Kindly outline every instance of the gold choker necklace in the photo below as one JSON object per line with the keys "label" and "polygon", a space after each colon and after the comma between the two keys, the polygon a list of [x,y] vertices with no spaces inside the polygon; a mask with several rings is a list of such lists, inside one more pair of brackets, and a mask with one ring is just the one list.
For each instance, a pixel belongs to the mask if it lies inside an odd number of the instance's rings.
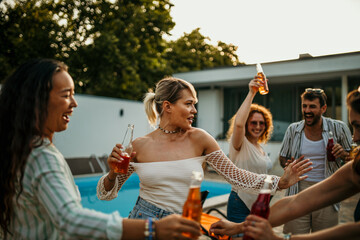
{"label": "gold choker necklace", "polygon": [[159,126],[157,127],[162,131],[167,134],[172,134],[180,132],[180,130],[176,130],[172,131],[166,130]]}

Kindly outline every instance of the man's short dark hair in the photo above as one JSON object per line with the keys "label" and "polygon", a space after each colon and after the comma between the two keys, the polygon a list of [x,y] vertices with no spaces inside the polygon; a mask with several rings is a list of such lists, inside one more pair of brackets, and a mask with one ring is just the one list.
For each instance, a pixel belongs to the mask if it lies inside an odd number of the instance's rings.
{"label": "man's short dark hair", "polygon": [[325,93],[322,89],[318,88],[308,88],[302,93],[301,98],[302,100],[306,99],[307,100],[312,101],[317,98],[318,98],[320,103],[320,107],[322,107],[327,104],[326,103],[327,97]]}

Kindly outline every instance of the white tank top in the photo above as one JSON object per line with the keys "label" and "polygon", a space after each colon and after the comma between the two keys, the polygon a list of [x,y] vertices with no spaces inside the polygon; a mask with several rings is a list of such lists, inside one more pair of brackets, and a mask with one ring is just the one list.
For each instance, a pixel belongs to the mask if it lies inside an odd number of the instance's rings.
{"label": "white tank top", "polygon": [[309,177],[305,180],[307,181],[314,182],[319,182],[325,179],[325,158],[326,150],[324,142],[322,139],[317,141],[313,141],[306,138],[305,133],[302,133],[301,148],[300,155],[304,155],[304,159],[308,159],[307,158],[311,160],[313,164],[312,165],[313,169],[305,174]]}
{"label": "white tank top", "polygon": [[[261,174],[267,174],[272,167],[272,162],[268,155],[265,152],[265,155],[258,149],[245,137],[242,144],[240,151],[235,150],[232,144],[230,142],[229,154],[230,158],[234,163],[237,167],[253,172]],[[257,193],[253,194],[244,191],[240,189],[233,185],[232,187],[232,191],[235,191],[248,208],[251,209],[252,205],[256,200],[258,195]]]}

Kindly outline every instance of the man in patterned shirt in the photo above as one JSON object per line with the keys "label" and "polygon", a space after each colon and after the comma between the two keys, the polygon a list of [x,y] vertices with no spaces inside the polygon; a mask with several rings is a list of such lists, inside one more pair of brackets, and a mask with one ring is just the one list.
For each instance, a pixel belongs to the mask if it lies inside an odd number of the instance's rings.
{"label": "man in patterned shirt", "polygon": [[[313,163],[313,170],[307,173],[308,178],[292,186],[287,190],[286,195],[293,195],[331,176],[341,165],[341,160],[345,158],[350,149],[351,139],[351,134],[346,124],[341,121],[328,118],[323,116],[327,108],[326,101],[326,95],[322,89],[317,89],[307,88],[301,96],[303,120],[291,124],[286,131],[281,147],[279,160],[282,167],[286,167],[289,160],[297,159],[302,156],[310,159]],[[333,205],[319,210],[289,222],[284,225],[284,233],[290,233],[297,234],[313,232],[334,226],[338,224],[338,219],[339,203]],[[329,139],[332,134],[335,143],[332,152],[335,157],[335,161],[331,161],[327,160],[326,147]]]}

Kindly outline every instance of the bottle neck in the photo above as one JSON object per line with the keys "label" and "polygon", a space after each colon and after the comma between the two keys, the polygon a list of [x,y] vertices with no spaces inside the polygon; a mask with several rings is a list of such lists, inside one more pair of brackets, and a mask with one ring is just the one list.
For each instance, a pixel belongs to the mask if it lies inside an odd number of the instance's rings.
{"label": "bottle neck", "polygon": [[271,203],[270,202],[271,195],[270,192],[263,192],[265,193],[260,192],[259,196],[258,194],[257,202],[261,202],[267,204]]}
{"label": "bottle neck", "polygon": [[202,178],[192,177],[190,183],[190,188],[198,188],[200,187],[202,182]]}
{"label": "bottle neck", "polygon": [[199,200],[200,200],[201,196],[200,191],[201,181],[200,181],[196,179],[192,179],[191,182],[191,183],[189,188],[188,199]]}
{"label": "bottle neck", "polygon": [[200,201],[201,199],[200,186],[198,187],[190,187],[188,195],[188,200],[195,200]]}

